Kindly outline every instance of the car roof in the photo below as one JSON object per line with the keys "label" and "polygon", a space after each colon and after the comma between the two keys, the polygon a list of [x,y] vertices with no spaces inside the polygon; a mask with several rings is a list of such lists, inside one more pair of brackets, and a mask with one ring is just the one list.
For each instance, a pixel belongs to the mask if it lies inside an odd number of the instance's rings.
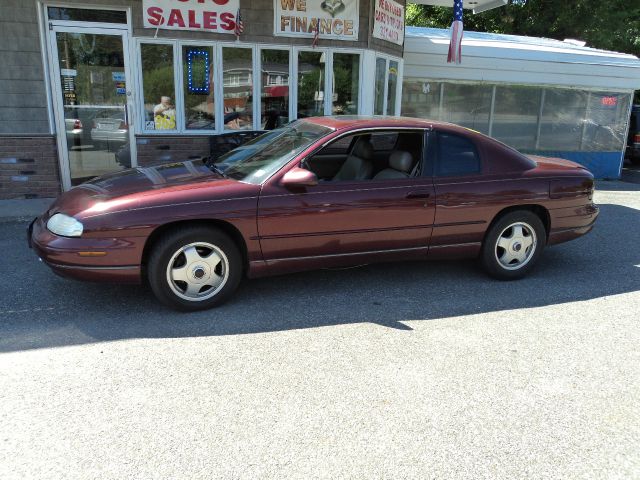
{"label": "car roof", "polygon": [[312,123],[330,128],[334,130],[348,130],[366,128],[415,128],[430,129],[437,128],[449,131],[457,131],[461,133],[472,131],[470,129],[449,123],[425,119],[406,117],[376,116],[325,116],[321,117],[308,117],[299,120]]}

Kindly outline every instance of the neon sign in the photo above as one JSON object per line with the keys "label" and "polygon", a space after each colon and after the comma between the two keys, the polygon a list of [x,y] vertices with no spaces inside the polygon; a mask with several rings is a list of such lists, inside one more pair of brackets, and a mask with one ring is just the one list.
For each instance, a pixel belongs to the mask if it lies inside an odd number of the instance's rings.
{"label": "neon sign", "polygon": [[200,95],[208,95],[210,92],[210,71],[209,50],[189,49],[187,52],[187,85],[189,93]]}

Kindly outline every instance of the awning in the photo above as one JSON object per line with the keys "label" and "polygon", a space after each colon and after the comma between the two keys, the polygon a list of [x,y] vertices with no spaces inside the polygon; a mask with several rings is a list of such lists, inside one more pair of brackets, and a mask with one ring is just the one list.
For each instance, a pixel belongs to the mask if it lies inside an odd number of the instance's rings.
{"label": "awning", "polygon": [[286,85],[277,85],[275,86],[267,87],[265,90],[267,95],[271,97],[284,97],[289,95],[289,87]]}

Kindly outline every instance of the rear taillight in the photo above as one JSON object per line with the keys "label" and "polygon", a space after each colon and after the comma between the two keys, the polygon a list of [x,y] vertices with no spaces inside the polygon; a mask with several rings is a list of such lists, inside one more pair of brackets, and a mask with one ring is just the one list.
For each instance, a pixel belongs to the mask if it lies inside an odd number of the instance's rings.
{"label": "rear taillight", "polygon": [[636,143],[640,144],[640,131],[633,136],[633,142]]}
{"label": "rear taillight", "polygon": [[82,129],[83,127],[82,122],[78,119],[77,118],[74,122],[74,129]]}

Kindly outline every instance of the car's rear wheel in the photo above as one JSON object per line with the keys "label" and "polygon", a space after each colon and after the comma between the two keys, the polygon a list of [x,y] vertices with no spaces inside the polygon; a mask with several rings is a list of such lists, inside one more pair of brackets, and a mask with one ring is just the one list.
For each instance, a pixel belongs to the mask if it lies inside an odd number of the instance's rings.
{"label": "car's rear wheel", "polygon": [[227,300],[237,288],[242,278],[242,257],[236,245],[226,234],[218,229],[194,226],[170,232],[164,236],[153,246],[148,263],[148,275],[149,283],[156,297],[163,303],[173,308],[188,311],[202,310],[216,306]]}
{"label": "car's rear wheel", "polygon": [[535,266],[546,244],[546,231],[541,219],[533,212],[523,210],[508,213],[494,223],[487,234],[482,248],[481,259],[484,268],[492,276],[499,279],[508,280],[522,278]]}

